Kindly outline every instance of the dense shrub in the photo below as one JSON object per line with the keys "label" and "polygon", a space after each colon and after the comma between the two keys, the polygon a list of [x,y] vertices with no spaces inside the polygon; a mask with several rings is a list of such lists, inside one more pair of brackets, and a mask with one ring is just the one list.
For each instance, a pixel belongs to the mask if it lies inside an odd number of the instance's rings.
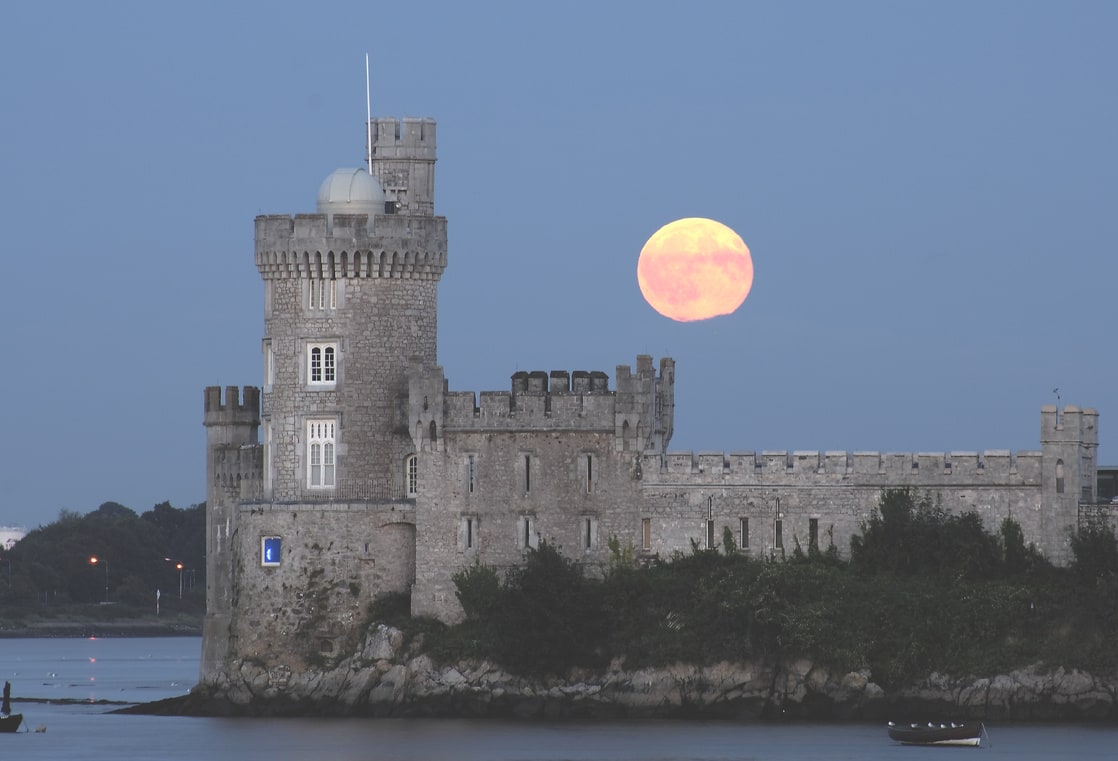
{"label": "dense shrub", "polygon": [[993,674],[1032,664],[1099,670],[1118,667],[1118,653],[1112,645],[1118,635],[1118,541],[1109,530],[1086,531],[1072,542],[1075,560],[1071,569],[1052,568],[1024,539],[1019,525],[1008,518],[997,535],[986,531],[976,514],[949,515],[926,498],[904,490],[883,491],[879,511],[852,542],[852,561],[842,562],[832,548],[794,553],[787,563],[751,559],[724,536],[721,550],[694,547],[660,562],[638,563],[631,549],[610,540],[612,559],[604,580],[588,579],[549,542],[528,553],[525,566],[501,580],[494,570],[476,565],[454,576],[467,621],[447,631],[439,654],[480,655],[526,675],[561,674],[576,666],[601,667],[612,657],[622,658],[628,669],[682,662],[708,664],[724,660],[809,658],[838,672],[869,668],[875,681],[887,687],[910,683],[935,671],[952,674]]}

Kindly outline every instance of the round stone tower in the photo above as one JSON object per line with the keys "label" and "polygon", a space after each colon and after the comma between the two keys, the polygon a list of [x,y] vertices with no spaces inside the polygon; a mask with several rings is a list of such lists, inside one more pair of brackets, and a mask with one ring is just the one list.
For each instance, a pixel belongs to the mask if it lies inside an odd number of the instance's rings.
{"label": "round stone tower", "polygon": [[319,187],[317,213],[256,218],[255,260],[265,284],[265,379],[261,419],[264,450],[263,498],[276,502],[382,500],[404,497],[406,461],[414,451],[407,418],[408,368],[414,360],[427,367],[436,364],[438,283],[447,261],[446,218],[434,216],[435,122],[429,119],[374,119],[370,125],[372,169],[338,169]]}

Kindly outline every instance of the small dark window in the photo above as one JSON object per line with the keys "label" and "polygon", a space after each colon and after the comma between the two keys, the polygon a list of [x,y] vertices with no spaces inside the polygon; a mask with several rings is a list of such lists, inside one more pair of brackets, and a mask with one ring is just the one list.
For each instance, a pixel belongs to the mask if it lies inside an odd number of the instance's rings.
{"label": "small dark window", "polygon": [[525,491],[527,494],[531,489],[531,455],[524,455],[524,469],[525,477],[524,475]]}
{"label": "small dark window", "polygon": [[743,517],[739,519],[739,544],[741,548],[748,548],[749,544],[749,517]]}
{"label": "small dark window", "polygon": [[818,550],[818,518],[811,518],[809,521],[809,547],[812,549]]}
{"label": "small dark window", "polygon": [[783,541],[782,520],[777,519],[775,523],[774,548],[783,549]]}

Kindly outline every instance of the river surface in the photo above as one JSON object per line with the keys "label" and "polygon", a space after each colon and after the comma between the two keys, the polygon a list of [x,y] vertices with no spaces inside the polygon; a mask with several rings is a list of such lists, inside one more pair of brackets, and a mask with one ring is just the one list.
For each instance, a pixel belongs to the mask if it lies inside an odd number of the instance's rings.
{"label": "river surface", "polygon": [[912,748],[892,744],[881,724],[761,723],[665,721],[601,722],[519,722],[468,720],[323,719],[224,719],[122,715],[109,713],[119,706],[186,694],[197,679],[201,639],[191,638],[0,639],[0,679],[11,680],[15,711],[24,713],[25,725],[18,734],[0,735],[0,759],[110,761],[156,760],[241,761],[245,759],[335,761],[678,761],[849,759],[930,759],[953,758],[1036,760],[1118,758],[1118,727],[1106,725],[988,725],[989,742],[979,749]]}

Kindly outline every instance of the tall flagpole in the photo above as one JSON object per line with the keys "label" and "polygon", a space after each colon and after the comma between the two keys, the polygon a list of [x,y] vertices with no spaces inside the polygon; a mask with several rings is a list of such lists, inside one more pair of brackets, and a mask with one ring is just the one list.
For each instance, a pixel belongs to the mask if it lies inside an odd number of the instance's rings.
{"label": "tall flagpole", "polygon": [[368,172],[372,175],[372,145],[371,112],[371,97],[369,67],[369,56],[366,52],[366,84],[367,106],[367,152]]}

